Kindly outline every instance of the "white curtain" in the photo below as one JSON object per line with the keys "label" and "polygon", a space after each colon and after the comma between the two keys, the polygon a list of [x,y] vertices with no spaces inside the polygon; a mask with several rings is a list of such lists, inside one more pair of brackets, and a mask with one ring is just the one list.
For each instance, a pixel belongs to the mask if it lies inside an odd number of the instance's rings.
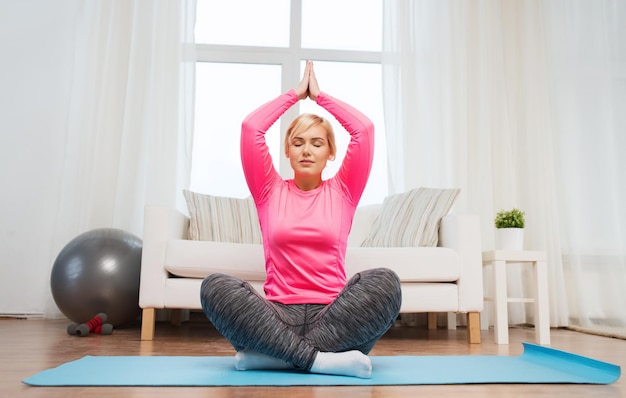
{"label": "white curtain", "polygon": [[[64,160],[55,236],[57,252],[72,238],[87,230],[103,227],[120,228],[141,237],[143,232],[143,211],[146,204],[162,204],[184,208],[182,189],[189,185],[193,113],[195,57],[194,48],[195,1],[100,0],[77,2],[78,12],[74,54],[73,73]],[[51,299],[46,315],[53,316],[57,310]]]}
{"label": "white curtain", "polygon": [[[391,192],[399,192],[418,186],[457,186],[463,190],[453,210],[480,214],[484,249],[493,248],[493,219],[497,210],[518,207],[526,212],[525,248],[547,251],[549,263],[550,313],[552,326],[565,326],[572,322],[584,322],[580,310],[589,304],[606,319],[620,319],[625,325],[624,292],[626,274],[624,269],[625,213],[620,207],[625,191],[624,161],[619,158],[619,148],[624,149],[625,111],[624,55],[624,9],[622,1],[478,1],[397,1],[384,2],[383,81]],[[513,267],[509,275],[509,289],[512,296],[533,294],[525,269]],[[531,306],[510,306],[511,323],[533,322]],[[583,257],[591,261],[586,271],[594,274],[594,281],[581,272]],[[591,264],[601,257],[607,271]]]}
{"label": "white curtain", "polygon": [[572,324],[585,327],[605,326],[622,328],[621,335],[626,335],[626,212],[626,159],[624,155],[626,148],[626,0],[608,0],[591,2],[582,1],[547,2],[541,6],[546,20],[546,45],[550,58],[550,103],[554,129],[552,133],[559,148],[557,185],[560,195],[561,239],[564,271],[570,306],[570,317]]}

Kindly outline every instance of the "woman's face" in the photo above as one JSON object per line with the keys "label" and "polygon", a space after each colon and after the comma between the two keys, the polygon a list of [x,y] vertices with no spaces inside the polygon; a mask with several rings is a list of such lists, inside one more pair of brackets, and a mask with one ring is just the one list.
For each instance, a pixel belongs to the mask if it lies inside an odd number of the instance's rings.
{"label": "woman's face", "polygon": [[327,132],[321,125],[317,125],[311,127],[303,132],[295,135],[289,140],[288,155],[292,167],[296,176],[309,176],[320,175],[325,167],[328,160],[331,159],[331,150],[328,141]]}

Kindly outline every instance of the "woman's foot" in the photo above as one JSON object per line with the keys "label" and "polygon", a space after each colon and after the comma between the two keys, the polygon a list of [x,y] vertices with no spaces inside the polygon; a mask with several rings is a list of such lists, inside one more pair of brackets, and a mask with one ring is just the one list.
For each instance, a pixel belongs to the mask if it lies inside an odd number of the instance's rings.
{"label": "woman's foot", "polygon": [[292,365],[280,359],[263,354],[248,350],[237,351],[235,358],[235,366],[237,370],[268,370],[293,369]]}
{"label": "woman's foot", "polygon": [[318,352],[316,358],[310,371],[313,373],[327,374],[365,378],[371,378],[372,367],[370,359],[368,356],[357,350],[342,352]]}

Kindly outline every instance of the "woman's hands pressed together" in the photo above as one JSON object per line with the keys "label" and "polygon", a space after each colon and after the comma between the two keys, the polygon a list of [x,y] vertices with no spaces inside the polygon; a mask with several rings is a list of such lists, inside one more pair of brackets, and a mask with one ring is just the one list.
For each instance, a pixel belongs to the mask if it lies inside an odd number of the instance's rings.
{"label": "woman's hands pressed together", "polygon": [[295,90],[300,100],[304,99],[308,97],[315,102],[320,90],[319,85],[316,78],[313,67],[313,61],[306,61],[305,69],[301,80]]}

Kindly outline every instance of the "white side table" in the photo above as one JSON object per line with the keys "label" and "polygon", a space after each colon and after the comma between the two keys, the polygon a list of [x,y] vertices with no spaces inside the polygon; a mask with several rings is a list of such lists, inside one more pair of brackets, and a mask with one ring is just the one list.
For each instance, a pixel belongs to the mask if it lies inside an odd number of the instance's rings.
{"label": "white side table", "polygon": [[[485,298],[494,302],[495,326],[495,344],[508,344],[508,311],[507,304],[511,302],[535,304],[535,330],[536,342],[541,345],[550,345],[550,337],[549,312],[546,253],[542,251],[523,251],[495,250],[482,252],[483,266],[493,264],[493,298]],[[535,298],[509,298],[507,292],[506,263],[528,263],[532,264],[535,287]]]}

